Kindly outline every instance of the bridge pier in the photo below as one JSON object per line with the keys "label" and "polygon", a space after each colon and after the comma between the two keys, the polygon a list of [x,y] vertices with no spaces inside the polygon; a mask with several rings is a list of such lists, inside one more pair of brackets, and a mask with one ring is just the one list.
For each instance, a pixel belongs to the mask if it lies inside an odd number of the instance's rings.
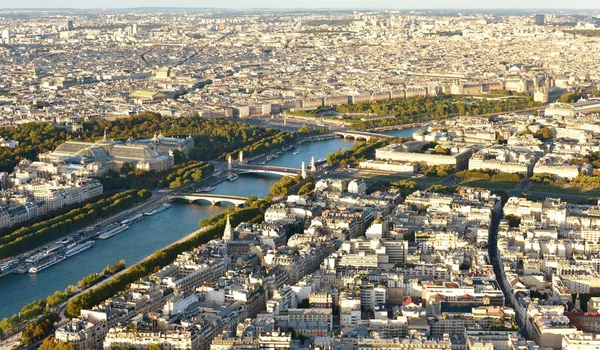
{"label": "bridge pier", "polygon": [[301,175],[303,179],[306,179],[307,175],[307,173],[305,167],[305,163],[306,162],[302,161],[301,166]]}

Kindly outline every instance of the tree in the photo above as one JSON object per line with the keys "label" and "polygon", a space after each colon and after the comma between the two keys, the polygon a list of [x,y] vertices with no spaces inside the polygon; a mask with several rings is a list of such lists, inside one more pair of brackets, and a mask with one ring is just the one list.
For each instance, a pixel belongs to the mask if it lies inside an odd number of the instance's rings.
{"label": "tree", "polygon": [[253,194],[249,195],[251,196],[248,196],[244,204],[246,205],[244,206],[250,206],[259,199],[257,195]]}
{"label": "tree", "polygon": [[174,160],[174,164],[180,164],[185,162],[185,156],[182,151],[178,150],[179,149],[176,149],[172,150]]}
{"label": "tree", "polygon": [[300,129],[299,127],[298,133],[301,134],[310,134],[311,132],[310,128],[307,125],[303,125]]}
{"label": "tree", "polygon": [[66,292],[60,291],[56,291],[53,295],[49,296],[46,300],[47,307],[54,307],[59,305],[63,303],[68,299],[68,295]]}
{"label": "tree", "polygon": [[299,189],[298,194],[298,195],[303,196],[310,194],[310,192],[314,189],[315,185],[314,182],[308,182],[305,184]]}
{"label": "tree", "polygon": [[437,145],[434,150],[434,153],[444,155],[448,155],[450,154],[450,150],[444,148],[439,145]]}
{"label": "tree", "polygon": [[505,219],[507,219],[510,227],[519,227],[521,220],[521,218],[512,214],[510,214],[505,216]]}
{"label": "tree", "polygon": [[547,127],[544,127],[539,130],[538,131],[536,134],[537,137],[542,140],[547,140],[551,139],[553,134],[551,129]]}
{"label": "tree", "polygon": [[135,168],[133,164],[129,162],[124,162],[120,169],[120,174],[123,175],[127,175],[131,172],[134,172]]}
{"label": "tree", "polygon": [[309,298],[304,298],[300,303],[299,302],[297,307],[301,309],[306,309],[310,308]]}
{"label": "tree", "polygon": [[42,339],[50,333],[53,329],[54,324],[61,318],[55,313],[48,313],[37,319],[27,324],[22,334],[22,345],[28,345]]}
{"label": "tree", "polygon": [[445,194],[451,194],[455,193],[455,189],[454,188],[438,184],[434,184],[425,190],[428,192],[433,192]]}
{"label": "tree", "polygon": [[40,346],[38,349],[41,350],[78,350],[77,346],[71,343],[57,341],[54,336],[48,336]]}

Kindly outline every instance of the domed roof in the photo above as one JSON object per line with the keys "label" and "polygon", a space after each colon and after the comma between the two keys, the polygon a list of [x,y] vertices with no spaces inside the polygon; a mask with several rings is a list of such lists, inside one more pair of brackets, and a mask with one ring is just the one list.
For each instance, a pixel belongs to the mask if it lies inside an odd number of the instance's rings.
{"label": "domed roof", "polygon": [[91,147],[83,149],[76,153],[76,156],[94,159],[95,160],[101,160],[109,158],[109,155],[104,148],[100,147]]}
{"label": "domed roof", "polygon": [[156,158],[159,156],[157,152],[153,149],[149,148],[144,148],[144,158]]}

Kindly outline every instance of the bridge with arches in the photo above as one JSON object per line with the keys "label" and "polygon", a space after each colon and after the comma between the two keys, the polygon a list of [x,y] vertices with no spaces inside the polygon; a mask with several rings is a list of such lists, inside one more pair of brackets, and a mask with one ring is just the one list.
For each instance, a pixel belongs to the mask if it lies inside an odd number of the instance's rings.
{"label": "bridge with arches", "polygon": [[230,203],[234,205],[239,206],[245,203],[248,197],[225,195],[220,194],[200,193],[174,193],[168,196],[168,198],[171,201],[177,199],[187,200],[190,203],[198,201],[205,201],[211,203],[211,205],[216,205],[222,203]]}
{"label": "bridge with arches", "polygon": [[231,170],[239,174],[250,173],[267,173],[274,174],[282,176],[287,176],[294,177],[303,173],[302,169],[294,168],[283,167],[263,165],[250,164],[240,163],[234,163]]}

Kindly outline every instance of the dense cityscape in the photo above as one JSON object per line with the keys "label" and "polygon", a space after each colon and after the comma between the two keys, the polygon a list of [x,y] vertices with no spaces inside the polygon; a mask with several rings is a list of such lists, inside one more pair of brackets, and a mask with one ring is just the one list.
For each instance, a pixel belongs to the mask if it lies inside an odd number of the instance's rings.
{"label": "dense cityscape", "polygon": [[600,10],[247,10],[137,8],[126,10],[0,10],[0,349],[389,350],[414,349],[489,350],[599,349],[600,341]]}

